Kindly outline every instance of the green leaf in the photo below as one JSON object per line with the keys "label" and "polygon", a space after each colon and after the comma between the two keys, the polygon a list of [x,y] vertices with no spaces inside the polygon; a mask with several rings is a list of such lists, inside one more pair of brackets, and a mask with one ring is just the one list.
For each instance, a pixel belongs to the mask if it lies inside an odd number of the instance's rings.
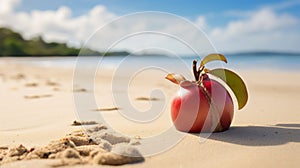
{"label": "green leaf", "polygon": [[246,86],[244,82],[241,78],[240,76],[239,76],[235,73],[227,69],[217,68],[219,69],[214,69],[209,71],[208,73],[217,77],[223,80],[231,89],[237,98],[238,104],[239,109],[242,109],[246,104],[248,100],[248,94]]}
{"label": "green leaf", "polygon": [[200,66],[202,66],[209,62],[219,60],[224,62],[227,63],[227,60],[225,56],[221,54],[217,53],[211,53],[213,54],[209,54],[203,58],[200,64]]}

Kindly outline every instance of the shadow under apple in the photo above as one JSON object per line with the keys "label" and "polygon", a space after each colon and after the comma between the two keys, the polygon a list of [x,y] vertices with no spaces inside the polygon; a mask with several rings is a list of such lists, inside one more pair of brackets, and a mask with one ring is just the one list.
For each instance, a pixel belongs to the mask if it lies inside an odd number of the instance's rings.
{"label": "shadow under apple", "polygon": [[[225,142],[242,145],[251,146],[272,146],[285,144],[290,142],[294,142],[299,143],[300,141],[300,124],[276,124],[278,125],[270,126],[234,126],[232,127],[228,130],[224,132],[216,133],[211,134],[208,139]],[[201,134],[192,134],[196,136],[201,136]]]}

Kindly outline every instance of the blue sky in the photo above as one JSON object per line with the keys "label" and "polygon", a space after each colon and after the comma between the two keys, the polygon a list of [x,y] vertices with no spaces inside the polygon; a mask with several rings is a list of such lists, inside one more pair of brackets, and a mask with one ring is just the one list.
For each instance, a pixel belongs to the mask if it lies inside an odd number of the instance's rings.
{"label": "blue sky", "polygon": [[131,0],[127,1],[123,0],[76,0],[76,4],[73,0],[58,0],[60,1],[46,0],[39,1],[33,0],[24,0],[20,6],[19,5],[17,9],[21,11],[30,11],[35,9],[42,10],[55,10],[62,6],[67,6],[72,9],[74,16],[78,16],[84,14],[97,5],[103,5],[110,11],[119,15],[122,15],[134,12],[149,11],[160,11],[173,13],[187,18],[192,20],[196,19],[200,15],[206,15],[209,17],[214,19],[209,20],[209,23],[215,26],[220,25],[225,25],[229,20],[238,17],[230,14],[236,11],[249,11],[264,7],[272,7],[283,5],[275,10],[280,13],[288,13],[295,16],[300,17],[300,1],[294,0],[288,1],[290,0],[253,0],[249,1],[243,0],[244,1],[233,0],[211,1],[191,0],[187,1],[179,0]]}
{"label": "blue sky", "polygon": [[[7,26],[19,31],[29,38],[38,34],[43,36],[47,41],[63,41],[73,45],[80,43],[98,27],[116,18],[129,13],[147,11],[158,11],[169,12],[184,17],[202,28],[218,49],[222,51],[241,51],[264,50],[293,51],[299,52],[300,36],[300,0],[283,0],[279,1],[271,0],[263,0],[241,1],[236,0],[218,1],[202,1],[192,0],[188,1],[172,0],[166,0],[162,1],[156,0],[133,0],[129,1],[119,0],[102,0],[100,1],[92,0],[61,0],[57,1],[49,0],[38,1],[34,0],[0,0],[0,25]],[[91,24],[95,27],[89,27],[79,26],[76,30],[68,25],[82,25]],[[20,28],[19,24],[24,24],[24,28]]]}

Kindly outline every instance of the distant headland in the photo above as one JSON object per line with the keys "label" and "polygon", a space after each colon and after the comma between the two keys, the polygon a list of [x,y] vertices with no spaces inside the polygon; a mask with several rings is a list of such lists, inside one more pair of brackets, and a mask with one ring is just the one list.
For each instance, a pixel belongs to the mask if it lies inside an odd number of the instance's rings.
{"label": "distant headland", "polygon": [[266,56],[283,56],[281,55],[290,56],[300,56],[300,52],[290,52],[274,51],[245,51],[241,52],[228,53],[225,55],[236,56],[263,56],[261,55]]}
{"label": "distant headland", "polygon": [[77,56],[81,50],[85,55],[90,56],[108,56],[119,55],[117,56],[124,55],[129,55],[130,53],[126,51],[108,52],[104,53],[87,48],[82,49],[73,47],[69,47],[66,43],[50,42],[45,42],[41,36],[36,37],[28,40],[24,39],[21,34],[12,30],[8,28],[0,28],[0,56],[14,56],[18,57],[29,56]]}

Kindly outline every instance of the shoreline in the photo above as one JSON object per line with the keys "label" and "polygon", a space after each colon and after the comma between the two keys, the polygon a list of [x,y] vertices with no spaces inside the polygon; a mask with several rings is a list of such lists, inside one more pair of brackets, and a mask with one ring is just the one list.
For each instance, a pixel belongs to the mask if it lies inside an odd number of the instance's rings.
{"label": "shoreline", "polygon": [[[98,64],[100,65],[99,69],[115,70],[121,62],[122,58],[126,58],[123,56],[101,57],[103,58],[93,56],[89,56],[83,57],[76,56],[72,57],[0,57],[0,65],[2,61],[8,63],[30,66],[56,68],[70,69],[74,69],[76,65],[76,61],[79,57],[83,61],[81,66],[85,66],[88,67],[88,64],[92,64],[96,61],[105,61]],[[212,67],[219,66],[230,69],[240,72],[240,71],[269,72],[277,72],[275,73],[284,72],[300,72],[299,66],[295,63],[300,60],[299,58],[293,62],[289,63],[285,62],[280,66],[280,62],[275,62],[276,65],[268,64],[266,60],[262,60],[267,64],[263,65],[257,61],[255,62],[260,64],[256,65],[253,65],[254,62],[245,64],[246,60],[242,61],[239,59],[246,59],[242,57],[234,59],[237,56],[233,56],[228,58],[229,64],[212,64]],[[172,67],[174,63],[181,63],[180,61],[178,62],[177,58],[171,57],[159,57],[155,56],[154,58],[149,56],[150,57],[140,57],[142,62],[135,62],[142,65],[144,61],[144,63],[151,61],[151,63],[155,66],[172,70],[171,66]],[[184,68],[190,68],[189,62],[190,62],[194,59],[191,57],[181,57],[184,63],[182,66],[188,65]],[[172,61],[166,65],[161,64],[161,61]],[[127,65],[127,61],[126,64],[127,68],[131,68],[132,66]],[[163,59],[159,61],[152,61],[158,59]],[[144,67],[149,66],[148,63],[144,65]],[[129,57],[129,59],[135,58],[137,57]],[[187,69],[181,69],[184,71]],[[252,59],[257,58],[256,56]],[[250,59],[251,57],[247,58]]]}

